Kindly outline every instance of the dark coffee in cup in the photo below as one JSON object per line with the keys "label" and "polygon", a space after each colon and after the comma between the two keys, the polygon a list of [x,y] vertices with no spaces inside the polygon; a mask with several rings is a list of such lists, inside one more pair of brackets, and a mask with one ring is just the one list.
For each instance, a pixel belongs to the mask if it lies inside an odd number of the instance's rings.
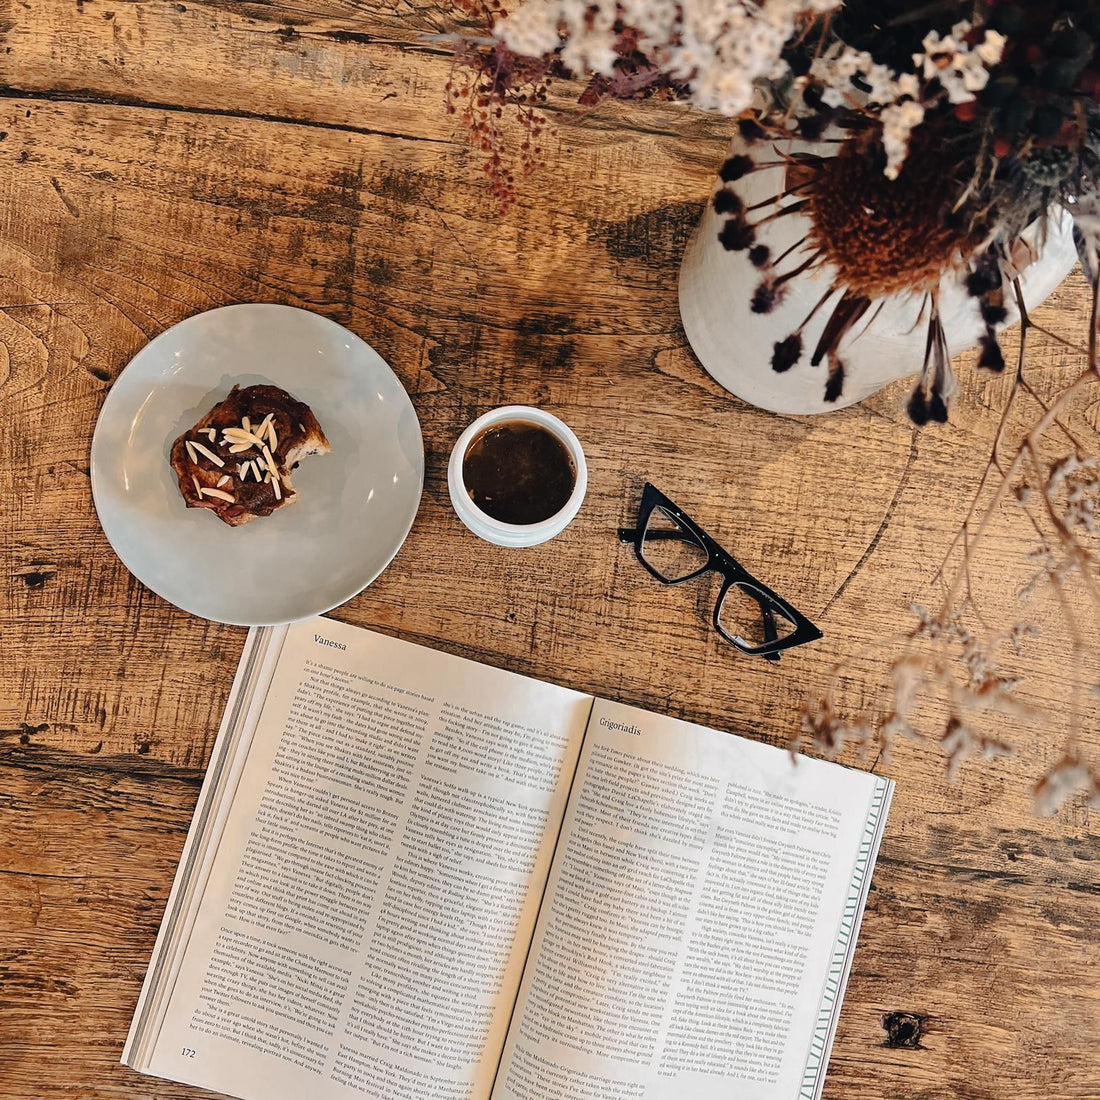
{"label": "dark coffee in cup", "polygon": [[543,522],[562,510],[571,497],[576,481],[576,468],[565,445],[554,433],[535,423],[519,420],[496,423],[483,430],[472,440],[463,457],[462,478],[472,502],[487,515],[504,523],[526,525]]}

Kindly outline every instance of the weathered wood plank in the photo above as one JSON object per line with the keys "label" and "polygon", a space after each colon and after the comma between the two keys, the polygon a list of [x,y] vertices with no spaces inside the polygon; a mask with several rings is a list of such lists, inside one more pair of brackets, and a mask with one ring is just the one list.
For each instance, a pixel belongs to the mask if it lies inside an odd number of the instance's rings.
{"label": "weathered wood plank", "polygon": [[[56,0],[24,0],[13,11],[3,38],[8,52],[0,56],[0,81],[10,92],[209,111],[439,141],[465,140],[454,120],[443,111],[444,86],[451,69],[451,49],[445,38],[457,32],[483,34],[483,28],[462,23],[446,5],[360,4],[344,0],[324,0],[308,5],[250,4],[227,0],[188,4],[164,0],[141,0],[113,5],[60,3]],[[632,130],[723,141],[728,123],[672,104],[647,103],[642,109],[609,105],[586,121],[612,143],[627,141]],[[552,114],[573,113],[582,85],[554,81],[546,109]]]}
{"label": "weathered wood plank", "polygon": [[[587,690],[783,744],[796,727],[802,698],[825,688],[834,660],[846,658],[845,697],[850,706],[873,706],[910,600],[936,601],[935,571],[980,479],[1009,383],[964,369],[952,427],[914,433],[903,416],[904,385],[827,419],[782,418],[747,408],[709,381],[685,346],[676,304],[676,267],[722,151],[724,125],[664,104],[615,107],[560,125],[548,143],[549,169],[528,182],[515,209],[501,218],[462,135],[439,105],[449,60],[418,33],[447,25],[439,11],[328,0],[281,4],[26,1],[3,10],[0,116],[0,688],[0,986],[3,1096],[181,1097],[195,1091],[135,1077],[116,1063],[244,633],[188,617],[142,588],[113,556],[95,521],[88,486],[88,446],[98,409],[117,372],[148,339],[195,311],[241,300],[281,301],[314,309],[349,326],[380,350],[409,389],[423,426],[428,457],[425,499],[408,543],[378,582],[338,612],[341,618]],[[975,564],[982,609],[991,624],[1038,617],[1046,629],[1006,666],[1030,674],[1021,690],[1035,715],[996,723],[1018,753],[992,765],[968,764],[951,787],[935,744],[906,741],[877,766],[900,782],[825,1096],[1092,1098],[1100,1020],[1095,934],[1098,887],[1096,821],[1078,799],[1051,823],[1031,818],[1031,790],[1077,719],[1084,749],[1100,753],[1097,703],[1079,689],[1100,679],[1094,651],[1077,664],[1049,603],[1019,604],[1035,540],[1022,517],[1006,508]],[[550,406],[579,432],[590,461],[590,496],[578,520],[551,545],[518,554],[481,544],[456,521],[446,496],[445,461],[458,432],[478,413],[505,400]],[[827,637],[773,667],[733,657],[708,630],[713,588],[655,586],[616,539],[647,477],[660,485],[765,580],[821,622]],[[1028,358],[1032,382],[1047,395],[1076,373],[1076,357],[1040,333]],[[1035,315],[1041,324],[1082,337],[1086,297],[1079,274]],[[885,1048],[884,1014],[918,1015],[925,1031],[917,1049]],[[1073,416],[1070,427],[1095,444],[1095,408]],[[942,700],[930,700],[922,718],[929,733],[946,716]]]}
{"label": "weathered wood plank", "polygon": [[0,879],[0,1044],[4,1051],[0,1092],[13,1100],[48,1095],[100,1098],[139,1095],[168,1098],[205,1095],[183,1086],[147,1082],[117,1063],[159,923],[201,781],[201,771],[114,756],[87,757],[77,766],[71,753],[37,746],[0,746],[0,824],[6,840]]}

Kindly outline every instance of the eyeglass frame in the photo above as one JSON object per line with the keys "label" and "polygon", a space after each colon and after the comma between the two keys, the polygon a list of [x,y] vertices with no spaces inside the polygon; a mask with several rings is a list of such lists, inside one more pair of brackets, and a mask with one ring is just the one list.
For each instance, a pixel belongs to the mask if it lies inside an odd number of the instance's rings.
{"label": "eyeglass frame", "polygon": [[[784,650],[820,639],[824,633],[788,602],[752,575],[696,522],[651,483],[646,482],[639,507],[637,523],[634,528],[619,528],[619,541],[633,543],[636,556],[647,571],[663,585],[680,585],[710,572],[718,572],[724,579],[716,600],[713,615],[713,626],[720,636],[740,652],[750,656],[761,656],[770,661],[778,661]],[[676,523],[695,538],[707,555],[707,562],[684,577],[671,580],[663,576],[645,559],[642,548],[650,518],[655,508],[660,508]],[[735,585],[756,601],[760,607],[766,640],[761,646],[751,646],[743,639],[725,632],[720,623],[720,611],[727,592]],[[790,635],[779,639],[775,623],[774,609],[796,627]],[[663,532],[660,537],[679,537],[675,531]]]}

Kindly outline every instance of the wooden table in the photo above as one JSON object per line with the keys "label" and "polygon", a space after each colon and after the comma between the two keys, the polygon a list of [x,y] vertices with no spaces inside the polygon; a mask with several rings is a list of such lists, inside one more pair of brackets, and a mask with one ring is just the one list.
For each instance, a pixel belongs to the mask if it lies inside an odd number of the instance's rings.
{"label": "wooden table", "polygon": [[[577,87],[552,97],[546,170],[523,185],[517,206],[500,217],[464,132],[442,108],[450,55],[421,34],[448,25],[444,11],[360,0],[252,3],[235,0],[22,0],[4,5],[0,26],[0,501],[5,585],[0,590],[0,1097],[190,1097],[197,1092],[135,1075],[116,1064],[245,632],[192,618],[150,593],[115,558],[98,525],[89,490],[89,441],[101,403],[124,364],[151,338],[191,313],[230,303],[267,300],[310,308],[353,328],[390,362],[412,396],[424,430],[428,478],[417,522],[393,566],[338,617],[536,676],[781,744],[797,729],[802,698],[820,693],[839,659],[843,702],[851,713],[879,703],[909,600],[936,601],[935,573],[982,473],[1010,381],[974,373],[966,359],[952,427],[914,431],[903,413],[904,386],[825,419],[786,418],[748,408],[709,380],[686,345],[677,312],[677,264],[722,153],[727,124],[668,104],[611,105],[578,119],[565,111]],[[1012,760],[967,764],[949,786],[936,737],[943,701],[929,701],[918,722],[932,739],[902,742],[880,768],[899,782],[833,1056],[826,1097],[1096,1098],[1100,1085],[1097,824],[1079,797],[1052,820],[1032,816],[1031,787],[1059,756],[1078,696],[1084,750],[1098,754],[1097,705],[1074,687],[1100,680],[1095,649],[1072,662],[1058,614],[1038,608],[1048,629],[1016,659],[1033,716],[990,720],[1018,749]],[[476,414],[503,402],[537,403],[563,416],[584,440],[592,481],[581,517],[554,543],[525,553],[492,548],[462,529],[448,503],[444,463],[455,437]],[[775,666],[731,655],[707,627],[713,590],[659,588],[615,540],[647,477],[666,490],[755,570],[823,626],[827,637]],[[1034,536],[1023,516],[1007,507],[973,566],[990,629],[1014,623]],[[1083,338],[1087,295],[1079,272],[1035,315],[1045,326]],[[1080,368],[1080,357],[1040,334],[1028,361],[1037,388],[1051,394]],[[1095,445],[1095,410],[1082,409],[1075,428]]]}

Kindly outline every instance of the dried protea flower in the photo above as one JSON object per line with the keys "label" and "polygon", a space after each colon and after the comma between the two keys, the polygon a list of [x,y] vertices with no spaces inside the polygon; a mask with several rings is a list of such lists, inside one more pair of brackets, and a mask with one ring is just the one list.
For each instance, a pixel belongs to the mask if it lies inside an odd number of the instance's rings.
{"label": "dried protea flower", "polygon": [[721,166],[718,173],[723,182],[729,183],[737,180],[753,170],[754,164],[752,158],[744,154],[737,154],[727,159]]}
{"label": "dried protea flower", "polygon": [[[799,152],[785,155],[786,177],[782,191],[769,200],[735,210],[719,234],[724,245],[735,250],[766,248],[756,242],[760,225],[796,214],[808,223],[804,238],[777,258],[761,254],[763,277],[750,303],[754,312],[767,312],[789,282],[807,271],[826,270],[832,277],[827,293],[788,338],[777,342],[771,365],[778,371],[790,370],[794,348],[801,354],[802,332],[813,315],[831,301],[830,312],[820,337],[811,351],[811,365],[829,364],[823,392],[827,401],[839,401],[846,378],[840,355],[841,344],[858,323],[887,298],[900,295],[923,297],[928,336],[924,366],[908,406],[914,423],[946,422],[949,400],[955,384],[938,306],[940,287],[946,280],[964,280],[986,325],[983,365],[1003,368],[994,328],[1007,318],[1000,265],[1007,249],[990,246],[988,226],[965,206],[966,180],[957,177],[939,153],[945,136],[939,124],[927,123],[915,133],[910,154],[894,180],[884,175],[881,135],[874,129],[859,129],[843,140],[835,156]],[[760,167],[773,167],[776,161],[762,161]]]}
{"label": "dried protea flower", "polygon": [[742,200],[735,192],[727,188],[720,188],[713,196],[712,203],[715,213],[721,215],[733,215],[741,217],[744,209]]}
{"label": "dried protea flower", "polygon": [[926,125],[915,133],[907,162],[895,181],[883,176],[881,151],[870,134],[855,135],[843,144],[836,156],[803,163],[800,192],[808,198],[808,247],[821,254],[821,262],[837,269],[836,282],[851,293],[874,300],[898,293],[921,293],[936,290],[945,274],[962,271],[982,240],[979,230],[953,227],[945,216],[961,196],[962,185],[947,171],[936,146],[940,138],[934,126]]}
{"label": "dried protea flower", "polygon": [[751,263],[758,268],[763,268],[769,265],[771,258],[771,251],[767,245],[759,244],[752,247],[749,251],[749,258]]}
{"label": "dried protea flower", "polygon": [[752,226],[740,216],[734,216],[727,219],[717,238],[728,251],[742,251],[751,248],[755,242],[755,234]]}
{"label": "dried protea flower", "polygon": [[834,356],[831,360],[824,395],[825,402],[836,402],[842,394],[845,374],[844,366],[840,359]]}

